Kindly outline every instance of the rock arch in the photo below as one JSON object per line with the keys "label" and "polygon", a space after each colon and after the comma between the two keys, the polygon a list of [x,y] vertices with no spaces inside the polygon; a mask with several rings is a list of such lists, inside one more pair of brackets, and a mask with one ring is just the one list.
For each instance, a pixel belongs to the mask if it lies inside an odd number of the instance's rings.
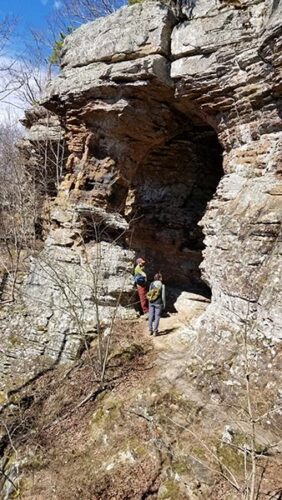
{"label": "rock arch", "polygon": [[209,125],[199,122],[194,125],[189,119],[187,128],[168,140],[160,147],[156,148],[149,152],[146,158],[139,166],[130,188],[130,208],[129,212],[133,220],[131,224],[132,233],[130,242],[133,249],[146,257],[148,273],[150,277],[158,270],[162,271],[165,281],[169,287],[193,291],[207,291],[201,278],[199,267],[202,260],[202,253],[204,246],[204,235],[198,224],[205,212],[208,202],[212,199],[220,179],[223,175],[222,164],[222,148],[219,143],[215,132]]}
{"label": "rock arch", "polygon": [[[279,73],[281,46],[281,3],[270,1],[242,2],[242,9],[228,3],[218,6],[216,1],[198,0],[191,20],[179,24],[170,9],[162,3],[146,2],[122,9],[112,15],[81,27],[66,38],[63,49],[61,74],[50,83],[42,105],[60,118],[69,155],[65,174],[50,210],[51,228],[40,260],[34,262],[25,287],[25,306],[29,313],[35,308],[35,316],[45,335],[38,335],[38,327],[20,315],[23,342],[19,349],[8,345],[10,317],[5,322],[3,365],[7,359],[6,352],[11,348],[19,374],[26,374],[26,358],[34,366],[33,360],[39,355],[47,361],[73,359],[80,347],[80,339],[63,306],[60,292],[43,271],[42,258],[56,266],[73,281],[75,293],[81,293],[86,329],[95,333],[95,316],[81,243],[81,232],[86,235],[88,260],[95,267],[95,247],[101,246],[99,305],[106,322],[122,291],[121,317],[128,317],[133,312],[127,307],[132,291],[131,273],[135,254],[129,241],[131,220],[140,213],[142,218],[134,222],[133,246],[136,251],[145,248],[137,232],[146,234],[150,270],[163,263],[153,237],[155,232],[154,217],[166,226],[159,236],[170,258],[165,267],[175,269],[167,279],[173,287],[182,280],[197,284],[200,263],[203,278],[212,290],[212,301],[201,321],[200,330],[211,339],[216,331],[228,336],[241,331],[248,314],[252,320],[252,333],[258,337],[281,338],[281,260],[280,256],[281,220],[281,81]],[[93,220],[107,230],[107,236],[101,243],[89,227]],[[204,186],[205,195],[188,198],[189,172],[193,174],[194,190]],[[223,162],[224,172],[212,201],[204,210],[222,174],[219,158],[221,154],[219,143],[224,147]],[[202,155],[215,150],[216,175],[211,174],[212,166]],[[204,259],[201,264],[202,238],[197,225],[200,219],[205,237]],[[168,164],[172,156],[181,161],[172,176]],[[201,200],[190,221],[186,221],[191,205],[196,199]],[[159,208],[163,200],[170,205],[169,220]],[[9,360],[6,373],[12,377],[14,362]],[[193,153],[192,167],[185,157],[187,150]],[[200,175],[195,173],[197,161],[201,163]],[[183,218],[180,227],[176,228],[176,217]],[[155,190],[145,187],[148,177]],[[184,271],[177,274],[175,270],[183,265]],[[195,266],[189,270],[192,254]],[[171,204],[178,209],[174,216]],[[180,183],[176,182],[178,176],[183,176]],[[178,258],[178,266],[172,266]]]}

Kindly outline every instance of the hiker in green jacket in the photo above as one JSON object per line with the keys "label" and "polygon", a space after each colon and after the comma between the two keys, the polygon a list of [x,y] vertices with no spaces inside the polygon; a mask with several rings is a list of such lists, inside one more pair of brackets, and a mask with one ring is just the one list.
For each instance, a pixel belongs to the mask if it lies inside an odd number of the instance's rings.
{"label": "hiker in green jacket", "polygon": [[159,323],[162,311],[164,310],[166,305],[165,294],[165,286],[162,282],[162,276],[160,272],[154,275],[154,280],[151,284],[147,296],[149,303],[149,335],[154,335],[155,337],[158,333]]}
{"label": "hiker in green jacket", "polygon": [[144,316],[147,318],[148,314],[148,301],[146,297],[147,283],[147,276],[144,269],[145,261],[143,258],[139,257],[136,261],[136,266],[134,270],[134,283],[136,286],[142,311]]}

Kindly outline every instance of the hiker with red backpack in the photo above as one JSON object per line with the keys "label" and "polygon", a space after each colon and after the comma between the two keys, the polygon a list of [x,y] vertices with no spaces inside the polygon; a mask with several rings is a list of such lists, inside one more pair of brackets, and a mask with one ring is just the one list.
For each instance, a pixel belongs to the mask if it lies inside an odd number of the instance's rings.
{"label": "hiker with red backpack", "polygon": [[148,316],[148,301],[146,296],[147,284],[147,276],[144,269],[145,261],[143,258],[139,257],[136,261],[136,266],[134,270],[134,283],[136,286],[142,311],[145,318],[149,317]]}
{"label": "hiker with red backpack", "polygon": [[161,273],[157,273],[154,277],[154,281],[150,284],[149,290],[147,294],[147,298],[149,303],[149,335],[157,336],[158,332],[159,323],[162,311],[164,310],[166,305],[165,296],[165,286],[162,282],[162,277]]}

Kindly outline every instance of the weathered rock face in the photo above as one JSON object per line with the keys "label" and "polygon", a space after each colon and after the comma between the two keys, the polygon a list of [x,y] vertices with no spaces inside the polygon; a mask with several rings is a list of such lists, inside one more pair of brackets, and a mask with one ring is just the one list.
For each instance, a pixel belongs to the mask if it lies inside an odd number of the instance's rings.
{"label": "weathered rock face", "polygon": [[[1,336],[0,367],[0,399],[5,401],[5,393],[14,386],[19,386],[39,371],[49,367],[52,363],[61,358],[62,353],[61,336],[52,335],[52,331],[47,331],[46,325],[54,313],[46,308],[46,314],[40,318],[40,308],[44,295],[42,291],[38,294],[40,301],[34,302],[31,309],[28,297],[23,289],[23,298],[19,295],[16,304],[9,304],[10,294],[13,278],[8,276],[7,282],[4,288],[4,294],[1,298],[4,303],[1,307],[0,314]],[[64,142],[64,133],[57,116],[40,106],[34,106],[31,110],[27,111],[23,123],[27,129],[25,135],[17,145],[24,161],[27,174],[30,178],[30,186],[37,185],[36,190],[32,190],[28,206],[24,205],[26,219],[22,217],[26,224],[22,230],[27,241],[34,245],[34,237],[37,236],[37,246],[42,247],[38,240],[48,233],[50,224],[50,205],[57,193],[57,187],[64,173],[64,162],[67,151]],[[25,248],[21,255],[23,261],[19,267],[21,273],[17,274],[16,279],[18,283],[21,281],[29,253]],[[30,254],[35,249],[31,247]],[[23,204],[27,200],[23,198]],[[12,253],[13,258],[13,249],[11,245]]]}
{"label": "weathered rock face", "polygon": [[[160,268],[169,287],[189,290],[202,286],[202,279],[211,288],[212,302],[198,322],[198,328],[209,333],[224,331],[231,333],[240,330],[247,319],[252,321],[252,331],[255,336],[281,337],[281,260],[279,256],[282,193],[280,156],[281,148],[281,2],[259,1],[237,5],[198,0],[191,19],[180,23],[165,5],[150,2],[122,9],[108,17],[83,26],[67,37],[64,45],[62,72],[49,86],[44,106],[59,116],[64,129],[69,154],[66,167],[67,171],[51,210],[52,227],[41,258],[36,262],[25,289],[28,308],[44,319],[47,340],[56,339],[52,347],[53,359],[65,349],[66,331],[70,349],[64,352],[64,359],[72,358],[82,335],[77,325],[85,321],[91,331],[95,330],[96,314],[93,306],[98,296],[102,317],[108,320],[121,296],[120,314],[125,317],[131,314],[127,307],[132,289],[130,277],[134,255],[139,252],[146,258],[149,277]],[[100,277],[93,290],[93,272]],[[72,318],[74,300],[76,321]],[[39,308],[38,299],[43,296],[44,300]]]}
{"label": "weathered rock face", "polygon": [[[104,202],[108,210],[117,210],[129,220],[133,229],[132,246],[146,256],[150,272],[161,267],[169,284],[189,287],[199,279],[198,267],[201,260],[202,240],[197,223],[200,218],[205,236],[204,260],[201,265],[203,277],[212,289],[212,306],[208,309],[206,322],[213,329],[220,328],[222,318],[230,318],[230,329],[239,328],[247,315],[251,315],[260,333],[279,337],[281,333],[279,320],[282,304],[272,298],[278,296],[280,275],[279,242],[281,215],[281,122],[280,23],[281,3],[264,2],[244,3],[240,6],[199,0],[194,10],[192,20],[178,23],[164,5],[145,4],[121,10],[109,18],[84,26],[68,38],[65,45],[62,74],[51,86],[46,106],[65,116],[71,142],[80,136],[73,123],[79,119],[84,134],[80,134],[82,142],[91,133],[88,162],[93,162],[96,154],[111,157],[115,164],[113,170],[118,178]],[[74,164],[81,165],[82,151],[73,155]],[[206,210],[207,203],[212,197],[219,182],[216,194]],[[104,38],[105,24],[109,30]],[[101,42],[91,44],[93,38]],[[224,151],[222,155],[218,140]]]}
{"label": "weathered rock face", "polygon": [[34,180],[38,186],[38,191],[42,197],[55,197],[57,193],[57,187],[64,174],[64,165],[67,154],[67,150],[64,140],[64,131],[60,124],[57,116],[44,109],[42,106],[37,105],[25,112],[25,118],[21,120],[26,129],[25,137],[19,142],[18,146],[25,158],[25,164]]}
{"label": "weathered rock face", "polygon": [[[279,44],[279,12],[282,4],[260,3],[241,10],[224,9],[217,16],[210,4],[208,12],[199,12],[192,23],[176,27],[172,35],[172,54],[177,59],[172,64],[172,76],[177,78],[177,98],[194,103],[216,129],[220,140],[225,150],[223,167],[226,174],[219,185],[217,193],[201,223],[204,229],[206,246],[202,267],[204,276],[212,288],[213,302],[206,315],[205,328],[214,332],[223,329],[239,330],[246,319],[252,319],[255,335],[281,337],[281,303],[278,298],[281,272],[281,179],[281,91]],[[214,34],[220,29],[220,38]]]}

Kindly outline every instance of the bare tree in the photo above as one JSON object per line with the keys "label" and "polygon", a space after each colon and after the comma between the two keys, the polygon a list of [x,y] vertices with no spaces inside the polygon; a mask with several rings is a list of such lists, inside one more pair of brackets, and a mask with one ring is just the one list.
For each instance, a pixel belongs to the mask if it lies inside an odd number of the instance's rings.
{"label": "bare tree", "polygon": [[32,246],[31,242],[34,241],[34,191],[32,188],[30,179],[26,171],[22,168],[20,154],[16,147],[16,141],[19,137],[19,130],[12,124],[2,124],[0,131],[0,182],[1,186],[0,199],[0,210],[1,224],[0,235],[2,259],[2,273],[4,270],[4,276],[8,275],[12,278],[11,299],[14,300],[16,278],[19,268],[20,257],[23,250]]}
{"label": "bare tree", "polygon": [[[49,111],[43,115],[43,132],[37,137],[32,135],[30,140],[23,139],[20,131],[14,123],[8,123],[0,125],[0,216],[1,220],[0,231],[0,249],[2,256],[2,279],[12,281],[10,299],[14,301],[16,281],[20,267],[24,269],[24,259],[38,248],[42,237],[43,226],[42,219],[48,226],[48,214],[42,215],[43,210],[56,194],[63,172],[65,154],[64,149],[64,141],[60,134],[60,127],[53,123]],[[2,289],[4,285],[2,280]]]}
{"label": "bare tree", "polygon": [[0,83],[0,102],[8,98],[10,94],[14,92],[18,87],[18,83],[10,79],[8,76],[8,72],[12,69],[15,64],[15,60],[7,55],[7,47],[10,41],[15,29],[16,23],[16,19],[6,16],[0,22],[0,76],[1,74]]}
{"label": "bare tree", "polygon": [[102,17],[109,14],[113,12],[126,3],[122,0],[62,0],[56,14],[57,22],[61,23],[60,27],[64,21],[65,26],[70,26],[76,27],[76,26],[87,22],[92,21],[99,17]]}
{"label": "bare tree", "polygon": [[[110,383],[107,374],[111,346],[114,340],[114,333],[117,317],[118,319],[125,292],[131,294],[131,284],[128,292],[128,273],[124,273],[120,280],[118,288],[113,297],[109,291],[105,273],[107,265],[106,261],[111,259],[111,252],[115,253],[115,246],[120,243],[128,229],[128,225],[119,214],[110,215],[103,209],[92,207],[90,211],[85,209],[82,213],[74,212],[77,240],[73,253],[80,256],[79,275],[76,266],[66,274],[65,263],[60,261],[55,247],[54,252],[52,248],[38,255],[34,264],[42,280],[52,284],[51,288],[56,290],[56,298],[47,295],[39,300],[42,307],[50,307],[49,301],[51,301],[54,312],[54,321],[58,317],[60,322],[65,321],[69,326],[69,331],[81,340],[88,355],[88,359],[93,375],[93,391],[86,397],[90,399],[97,389],[104,390]],[[29,303],[39,298],[31,293],[28,297]],[[94,345],[90,352],[89,343],[94,337]],[[105,303],[107,303],[108,311],[104,316]],[[88,237],[91,231],[91,238],[89,242]],[[87,216],[87,225],[84,221]]]}
{"label": "bare tree", "polygon": [[27,106],[31,106],[38,102],[42,96],[43,90],[49,78],[48,67],[46,65],[37,66],[32,60],[22,57],[14,63],[6,72],[6,80],[13,84],[13,89],[11,93],[17,97],[17,103],[9,101],[7,94],[5,97],[5,102],[9,103],[13,106],[16,105],[24,110]]}

